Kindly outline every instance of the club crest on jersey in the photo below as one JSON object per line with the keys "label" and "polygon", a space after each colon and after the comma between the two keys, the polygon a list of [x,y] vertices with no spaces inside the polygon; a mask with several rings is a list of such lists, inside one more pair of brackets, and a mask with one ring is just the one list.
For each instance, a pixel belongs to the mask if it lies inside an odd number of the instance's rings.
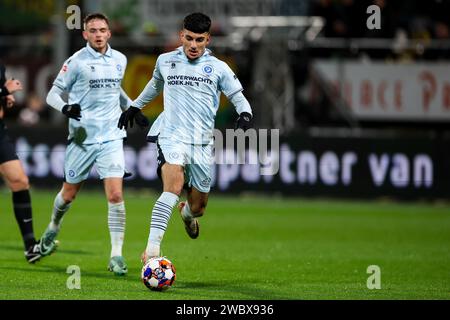
{"label": "club crest on jersey", "polygon": [[69,177],[73,178],[75,175],[75,171],[73,170],[69,170],[68,173]]}
{"label": "club crest on jersey", "polygon": [[119,72],[121,72],[122,71],[122,67],[119,63],[116,67]]}
{"label": "club crest on jersey", "polygon": [[207,75],[209,75],[213,73],[213,69],[211,65],[207,65],[203,66],[203,72]]}
{"label": "club crest on jersey", "polygon": [[173,61],[171,64],[171,69],[175,69],[176,65]]}
{"label": "club crest on jersey", "polygon": [[90,66],[91,70],[91,72],[95,72],[95,67],[94,66]]}
{"label": "club crest on jersey", "polygon": [[176,160],[180,158],[180,154],[176,152],[172,152],[169,154],[169,158]]}

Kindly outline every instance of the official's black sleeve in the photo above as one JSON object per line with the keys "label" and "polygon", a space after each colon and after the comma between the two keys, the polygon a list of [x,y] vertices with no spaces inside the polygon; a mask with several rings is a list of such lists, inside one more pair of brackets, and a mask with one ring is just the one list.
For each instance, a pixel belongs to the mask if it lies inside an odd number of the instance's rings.
{"label": "official's black sleeve", "polygon": [[9,93],[5,86],[6,78],[5,73],[5,69],[4,65],[0,64],[0,97],[3,97],[9,95]]}

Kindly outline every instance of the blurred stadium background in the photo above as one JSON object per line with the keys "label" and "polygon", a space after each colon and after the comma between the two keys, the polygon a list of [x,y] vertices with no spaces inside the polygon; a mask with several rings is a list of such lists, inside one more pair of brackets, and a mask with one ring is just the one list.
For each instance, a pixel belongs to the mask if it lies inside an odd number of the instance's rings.
{"label": "blurred stadium background", "polygon": [[[83,17],[90,12],[100,11],[110,16],[113,35],[110,44],[128,57],[128,65],[123,86],[131,98],[136,98],[151,76],[157,55],[178,46],[178,33],[183,17],[190,12],[201,11],[211,16],[213,21],[211,50],[234,69],[254,110],[256,129],[280,129],[280,149],[269,156],[280,166],[276,175],[260,175],[261,165],[215,164],[210,210],[223,211],[223,217],[238,209],[232,197],[225,201],[231,209],[214,207],[213,197],[230,194],[256,195],[259,202],[265,200],[259,195],[290,196],[289,205],[283,207],[283,200],[263,202],[251,210],[247,229],[237,233],[244,239],[262,211],[270,218],[275,213],[290,212],[278,227],[279,234],[291,234],[293,238],[271,253],[293,258],[292,283],[303,283],[285,294],[273,295],[223,295],[222,298],[285,298],[316,297],[355,297],[340,295],[340,281],[349,275],[320,260],[328,255],[333,262],[350,257],[351,243],[358,244],[360,251],[387,237],[372,248],[381,261],[406,263],[395,270],[406,280],[413,260],[418,263],[413,272],[425,289],[403,292],[400,284],[381,298],[449,298],[449,260],[450,130],[450,0],[384,0],[107,0],[73,1],[44,0],[38,1],[2,0],[0,4],[0,60],[7,66],[7,73],[24,82],[25,90],[17,96],[17,106],[7,112],[6,121],[37,196],[33,200],[38,209],[49,213],[38,213],[39,226],[43,228],[49,216],[52,196],[61,183],[67,125],[66,119],[45,103],[45,97],[64,60],[84,45],[80,29],[68,30],[66,22],[72,15],[65,10],[72,5],[79,6]],[[137,129],[130,132],[126,147],[127,168],[135,174],[125,183],[125,191],[133,189],[146,195],[145,190],[159,191],[161,186],[156,174],[155,148],[146,144],[144,132]],[[215,122],[218,129],[233,128],[237,114],[224,98]],[[324,275],[333,273],[340,274],[331,294],[326,288],[316,295],[308,291],[308,281],[333,282]],[[319,260],[308,268],[320,272],[314,280],[308,279],[308,271],[298,272],[297,266],[304,266],[305,252]],[[366,12],[371,4],[380,7],[381,29],[369,29],[367,23],[373,12]],[[145,115],[154,120],[162,108],[162,97],[145,108]],[[137,256],[147,232],[141,222],[134,227],[142,227],[140,238],[133,247]],[[381,200],[399,200],[406,206],[387,209]],[[355,260],[365,268],[373,261],[373,256],[362,258],[355,253]],[[186,251],[173,248],[173,253],[179,253],[177,266],[190,263],[183,256]],[[100,190],[101,185],[92,171],[92,180],[85,185]],[[315,252],[316,240],[322,235],[326,244]],[[144,219],[149,219],[148,199],[145,209],[139,209]],[[354,201],[329,205],[330,198]],[[247,243],[264,236],[249,233]],[[211,214],[211,228],[222,226]],[[337,247],[331,250],[326,241],[335,242]],[[362,200],[375,199],[363,208]],[[189,298],[189,282],[183,287]],[[49,203],[42,208],[40,198]],[[213,297],[206,292],[200,299]],[[315,222],[308,226],[307,216]],[[40,190],[49,190],[51,194],[42,194]],[[298,221],[298,229],[289,221]],[[306,242],[310,247],[299,250]],[[358,298],[371,296],[354,294]]]}
{"label": "blurred stadium background", "polygon": [[[148,1],[141,0],[91,1],[4,1],[0,5],[0,57],[10,74],[24,82],[25,90],[18,95],[17,107],[8,111],[7,122],[17,140],[17,148],[34,185],[49,185],[61,178],[66,124],[64,117],[45,104],[45,96],[64,60],[84,45],[80,29],[69,30],[66,22],[74,24],[70,5],[79,6],[83,18],[88,12],[103,11],[112,19],[112,46],[128,55],[128,66],[123,86],[131,98],[136,98],[150,77],[157,55],[178,46],[178,32],[182,18],[187,12],[204,11],[213,18],[213,39],[210,47],[216,55],[228,62],[236,72],[255,111],[256,128],[280,129],[279,173],[274,176],[259,176],[257,166],[217,165],[214,183],[215,189],[222,192],[264,191],[307,196],[370,197],[390,197],[406,199],[447,199],[450,195],[450,78],[449,1],[432,1],[274,0],[186,1],[182,0]],[[129,185],[159,187],[154,171],[155,161],[154,150],[145,146],[142,132],[136,132],[137,138],[130,138],[127,147],[127,166],[136,173]],[[232,128],[236,113],[224,98],[216,120],[219,129]],[[375,3],[380,9],[381,29],[369,29],[367,8]],[[149,118],[154,119],[163,107],[160,97],[144,110]]]}

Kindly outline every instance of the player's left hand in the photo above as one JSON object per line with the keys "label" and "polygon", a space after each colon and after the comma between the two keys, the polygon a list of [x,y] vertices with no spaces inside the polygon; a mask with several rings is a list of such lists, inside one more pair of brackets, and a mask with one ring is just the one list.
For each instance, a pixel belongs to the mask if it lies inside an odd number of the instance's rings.
{"label": "player's left hand", "polygon": [[136,107],[130,106],[126,111],[122,112],[122,113],[119,119],[118,126],[119,129],[125,128],[126,130],[128,127],[132,128],[135,121],[141,128],[148,127],[149,123],[148,119],[143,114],[140,109]]}
{"label": "player's left hand", "polygon": [[241,129],[244,131],[245,131],[253,127],[253,118],[251,114],[246,112],[242,112],[239,116],[236,122],[235,129]]}

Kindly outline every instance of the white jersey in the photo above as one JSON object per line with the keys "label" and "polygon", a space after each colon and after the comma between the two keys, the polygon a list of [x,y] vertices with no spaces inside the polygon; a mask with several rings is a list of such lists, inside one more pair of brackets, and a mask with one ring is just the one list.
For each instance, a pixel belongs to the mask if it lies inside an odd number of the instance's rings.
{"label": "white jersey", "polygon": [[[174,51],[160,55],[157,60],[153,74],[153,78],[164,83],[163,89],[164,93],[164,116],[159,116],[157,128],[153,126],[159,133],[159,138],[169,138],[178,141],[191,144],[208,144],[212,142],[215,117],[219,106],[221,91],[229,98],[243,90],[242,85],[228,65],[210,54],[212,53],[207,49],[203,55],[194,61],[189,60],[183,51],[183,47],[179,47]],[[145,90],[155,90],[149,85],[133,103],[135,107],[142,108],[148,101],[143,97],[152,95],[146,94]],[[150,134],[154,134],[154,130]]]}
{"label": "white jersey", "polygon": [[82,127],[86,132],[86,138],[82,144],[101,143],[124,138],[126,134],[125,130],[120,130],[117,126],[118,120],[122,112],[120,105],[121,84],[125,71],[127,63],[126,57],[118,51],[111,49],[109,45],[104,55],[92,49],[87,43],[86,47],[80,50],[70,57],[64,64],[53,85],[63,90],[68,92],[68,104],[79,104],[81,108],[81,117],[80,122],[69,118],[69,139],[73,138],[75,133]]}

